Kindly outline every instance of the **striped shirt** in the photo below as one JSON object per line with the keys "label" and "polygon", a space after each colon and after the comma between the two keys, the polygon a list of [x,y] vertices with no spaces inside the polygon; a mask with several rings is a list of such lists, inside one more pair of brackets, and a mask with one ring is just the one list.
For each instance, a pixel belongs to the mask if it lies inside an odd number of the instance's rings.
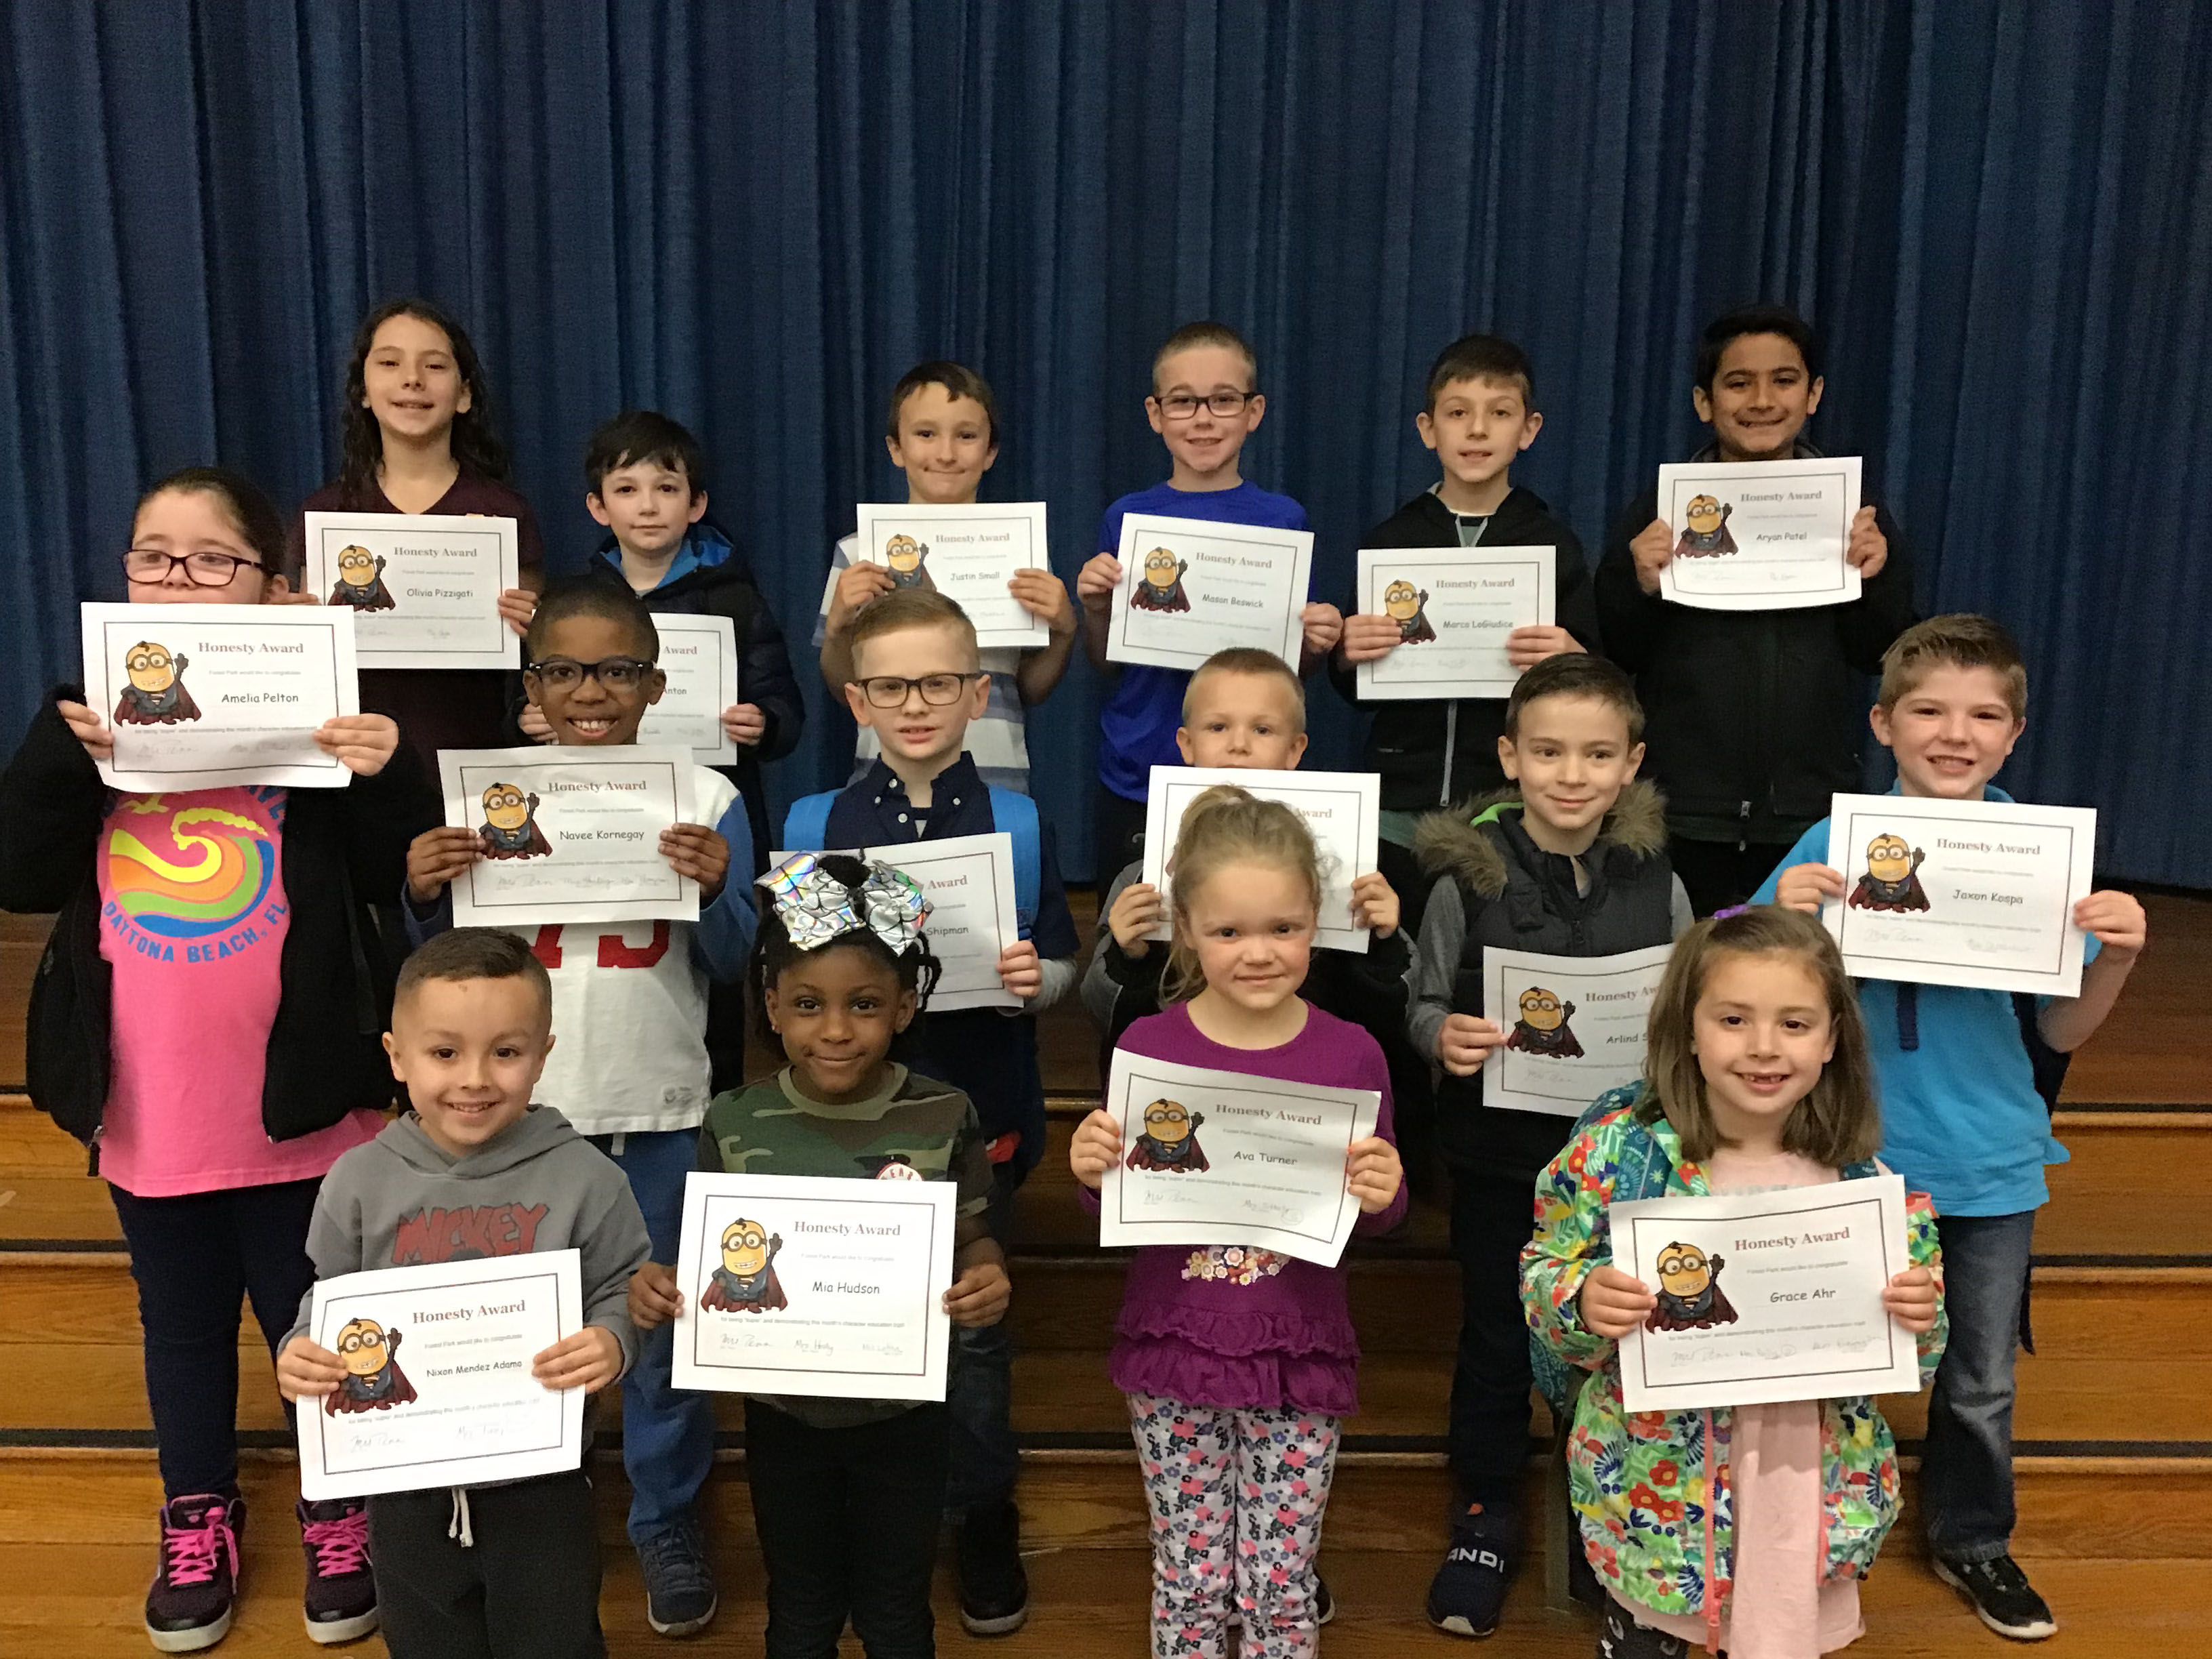
{"label": "striped shirt", "polygon": [[[964,744],[986,784],[1029,793],[1029,760],[1025,740],[1025,712],[1015,676],[1024,653],[1017,647],[981,648],[979,666],[989,675],[988,702],[983,714],[969,725]],[[828,616],[837,579],[855,560],[857,533],[844,537],[836,544],[812,640],[817,653],[825,641]],[[858,730],[854,770],[848,782],[859,781],[881,752],[876,731],[865,726]]]}

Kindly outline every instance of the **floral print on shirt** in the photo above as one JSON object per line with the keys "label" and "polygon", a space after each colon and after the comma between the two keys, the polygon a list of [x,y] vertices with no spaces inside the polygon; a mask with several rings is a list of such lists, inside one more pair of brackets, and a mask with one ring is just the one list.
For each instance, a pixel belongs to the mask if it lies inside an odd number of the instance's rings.
{"label": "floral print on shirt", "polygon": [[1186,1279],[1228,1281],[1242,1285],[1279,1274],[1291,1258],[1279,1253],[1255,1247],[1231,1245],[1209,1245],[1192,1251],[1180,1276]]}

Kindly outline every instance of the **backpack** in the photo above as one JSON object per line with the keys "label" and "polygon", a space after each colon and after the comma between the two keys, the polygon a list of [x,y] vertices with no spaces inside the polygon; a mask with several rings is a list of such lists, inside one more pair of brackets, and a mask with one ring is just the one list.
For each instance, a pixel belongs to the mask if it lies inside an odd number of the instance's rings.
{"label": "backpack", "polygon": [[[1008,832],[1012,842],[1017,914],[1020,938],[1030,939],[1040,907],[1042,877],[1042,830],[1035,799],[1019,792],[990,785],[989,792],[994,830]],[[828,851],[827,826],[832,807],[842,792],[833,790],[806,796],[793,803],[786,817],[782,844],[789,851]]]}

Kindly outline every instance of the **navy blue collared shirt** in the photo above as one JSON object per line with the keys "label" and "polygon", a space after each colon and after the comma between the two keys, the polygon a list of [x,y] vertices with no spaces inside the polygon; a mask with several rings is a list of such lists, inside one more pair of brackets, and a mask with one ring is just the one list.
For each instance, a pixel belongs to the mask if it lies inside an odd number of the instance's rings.
{"label": "navy blue collared shirt", "polygon": [[[975,1103],[987,1139],[1017,1133],[1020,1142],[1012,1162],[1024,1174],[1042,1153],[1045,1123],[1043,1092],[1036,1054],[1035,1018],[986,1008],[923,1014],[909,1035],[915,1039],[915,1062],[965,1091]],[[964,752],[932,781],[932,805],[916,811],[902,782],[882,759],[840,793],[830,810],[824,837],[828,848],[888,846],[992,833],[997,830],[988,790],[970,757]],[[1073,958],[1081,948],[1058,867],[1054,830],[1040,819],[1038,912],[1030,935],[1042,960]]]}

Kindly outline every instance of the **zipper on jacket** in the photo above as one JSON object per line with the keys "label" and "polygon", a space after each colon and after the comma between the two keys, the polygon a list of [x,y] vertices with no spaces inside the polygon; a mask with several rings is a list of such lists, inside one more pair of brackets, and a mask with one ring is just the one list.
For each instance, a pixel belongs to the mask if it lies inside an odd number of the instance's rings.
{"label": "zipper on jacket", "polygon": [[1747,851],[1748,843],[1748,822],[1753,808],[1753,803],[1747,799],[1740,802],[1739,815],[1739,838],[1735,850],[1740,854]]}
{"label": "zipper on jacket", "polygon": [[1451,787],[1455,759],[1457,699],[1447,702],[1447,726],[1444,760],[1438,805],[1448,808],[1453,800]]}

